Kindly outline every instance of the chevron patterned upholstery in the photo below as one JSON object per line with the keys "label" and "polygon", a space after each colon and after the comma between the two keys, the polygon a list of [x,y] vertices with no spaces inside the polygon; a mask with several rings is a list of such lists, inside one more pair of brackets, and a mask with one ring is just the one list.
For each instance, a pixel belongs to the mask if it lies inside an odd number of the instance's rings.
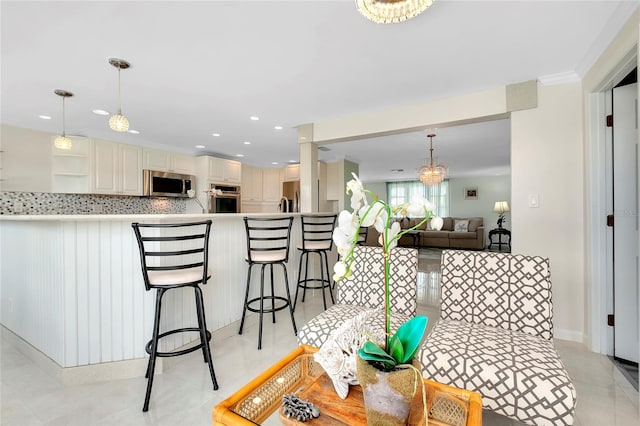
{"label": "chevron patterned upholstery", "polygon": [[482,395],[484,407],[501,414],[531,425],[573,425],[576,400],[575,389],[553,345],[552,306],[551,287],[548,258],[510,254],[448,250],[443,252],[442,269],[442,307],[441,318],[425,340],[419,353],[424,377],[461,388],[477,391]]}
{"label": "chevron patterned upholstery", "polygon": [[[327,339],[331,332],[344,321],[354,317],[365,310],[372,309],[380,309],[380,317],[375,320],[384,328],[384,265],[382,247],[356,246],[354,250],[354,261],[351,268],[351,275],[336,284],[337,288],[336,304],[312,319],[298,331],[298,343],[310,345],[319,348]],[[404,322],[416,315],[417,269],[418,255],[415,249],[397,247],[391,251],[390,268],[391,272],[390,287],[390,294],[392,310],[391,323],[392,333]]]}

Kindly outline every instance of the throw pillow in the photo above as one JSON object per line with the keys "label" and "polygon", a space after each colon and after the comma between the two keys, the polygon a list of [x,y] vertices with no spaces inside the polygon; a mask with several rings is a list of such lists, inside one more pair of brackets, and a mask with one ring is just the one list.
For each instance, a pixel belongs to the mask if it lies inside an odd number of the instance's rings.
{"label": "throw pillow", "polygon": [[372,339],[377,342],[384,342],[384,336],[383,331],[370,325],[370,319],[380,315],[380,311],[367,310],[350,319],[343,322],[339,327],[332,331],[326,342],[322,346],[314,355],[314,359],[322,366],[331,380],[338,395],[343,399],[347,397],[350,385],[358,384],[357,375],[357,352],[364,344],[368,340]]}
{"label": "throw pillow", "polygon": [[429,224],[430,229],[433,230],[439,231],[442,229],[444,222],[442,218],[437,216],[430,219]]}
{"label": "throw pillow", "polygon": [[462,220],[456,219],[454,225],[454,232],[468,232],[468,227],[469,221],[468,219]]}

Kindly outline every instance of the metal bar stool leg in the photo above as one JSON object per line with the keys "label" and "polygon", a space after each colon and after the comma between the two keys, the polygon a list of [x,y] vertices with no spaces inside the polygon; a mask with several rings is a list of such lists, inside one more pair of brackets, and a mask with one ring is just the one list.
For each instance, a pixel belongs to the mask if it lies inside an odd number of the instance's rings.
{"label": "metal bar stool leg", "polygon": [[150,359],[147,371],[147,386],[143,408],[142,412],[147,412],[153,383],[155,365],[157,354],[157,348],[160,324],[161,302],[165,289],[158,289],[156,295],[156,302],[154,324],[151,348]]}
{"label": "metal bar stool leg", "polygon": [[288,302],[288,306],[290,313],[292,324],[294,331],[294,335],[297,335],[297,329],[294,316],[294,313],[291,301],[289,288],[289,284],[286,266],[284,263],[280,263],[283,269],[284,273],[284,279],[285,277],[284,283]]}
{"label": "metal bar stool leg", "polygon": [[320,285],[322,293],[324,310],[328,309],[327,308],[326,299],[325,282],[324,277],[324,269],[322,251],[317,251],[319,252],[314,252],[319,255],[320,276],[321,274],[320,281]]}
{"label": "metal bar stool leg", "polygon": [[[305,251],[303,253],[305,256],[305,274],[303,290],[302,302],[304,303],[306,295],[306,292],[308,280],[308,276],[309,256],[309,252]],[[326,311],[326,306],[325,309]]]}
{"label": "metal bar stool leg", "polygon": [[[322,251],[321,254],[322,254],[321,258],[324,257],[325,271],[326,269],[327,277],[327,285],[332,303],[333,304],[335,304],[335,301],[332,288],[331,281],[331,275],[329,271],[328,260],[328,255],[326,251]],[[321,261],[322,263],[322,258]]]}
{"label": "metal bar stool leg", "polygon": [[276,318],[275,311],[276,313],[275,304],[275,300],[274,281],[273,264],[269,264],[270,275],[271,299],[272,322],[272,323],[276,324]]}
{"label": "metal bar stool leg", "polygon": [[213,386],[213,390],[217,390],[219,388],[215,374],[209,343],[208,331],[206,329],[206,324],[204,312],[204,304],[203,295],[200,287],[196,285],[194,287],[196,295],[196,304],[198,320],[200,328],[200,336],[205,362],[208,363]]}
{"label": "metal bar stool leg", "polygon": [[248,303],[248,298],[250,289],[250,285],[251,273],[253,264],[250,263],[248,269],[247,277],[246,290],[243,308],[243,312],[242,316],[239,330],[238,334],[242,334]]}
{"label": "metal bar stool leg", "polygon": [[[302,272],[302,262],[306,252],[304,251],[303,251],[300,256],[299,261],[299,265],[298,272],[297,277],[298,275],[298,281],[300,280]],[[294,296],[293,307],[294,312],[295,310],[298,298],[298,291],[300,287],[299,285],[296,285],[295,298]]]}
{"label": "metal bar stool leg", "polygon": [[264,276],[266,264],[263,264],[261,268],[260,294],[260,298],[259,303],[260,301],[259,318],[259,325],[258,346],[258,350],[261,350],[262,332],[263,321],[264,307]]}

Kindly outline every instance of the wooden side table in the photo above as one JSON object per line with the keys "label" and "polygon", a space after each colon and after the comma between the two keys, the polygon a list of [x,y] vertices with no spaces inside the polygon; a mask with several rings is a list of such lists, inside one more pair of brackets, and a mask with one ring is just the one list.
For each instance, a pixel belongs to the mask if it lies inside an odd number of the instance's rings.
{"label": "wooden side table", "polygon": [[[502,245],[508,245],[509,250],[511,250],[511,233],[509,229],[499,227],[494,229],[490,230],[488,236],[490,242],[488,248],[489,250],[494,244],[498,244],[498,250],[502,252]],[[504,235],[508,236],[508,241],[504,243],[502,241],[502,236]],[[493,239],[494,236],[498,236],[498,242],[494,243]]]}
{"label": "wooden side table", "polygon": [[[346,400],[339,399],[330,380],[320,365],[313,360],[313,354],[317,349],[303,344],[225,400],[214,407],[212,414],[213,425],[240,426],[260,424],[280,409],[282,398],[285,394],[295,393],[300,397],[317,405],[321,411],[320,417],[311,421],[312,425],[341,425],[350,426],[366,424],[361,388],[353,385]],[[467,402],[468,410],[466,426],[478,426],[482,424],[482,404],[481,397],[478,393],[441,384],[424,379],[427,396],[427,405],[430,406],[436,391],[447,394]],[[409,426],[416,426],[425,424],[423,414],[421,393],[414,398],[415,410],[413,404],[409,422]]]}

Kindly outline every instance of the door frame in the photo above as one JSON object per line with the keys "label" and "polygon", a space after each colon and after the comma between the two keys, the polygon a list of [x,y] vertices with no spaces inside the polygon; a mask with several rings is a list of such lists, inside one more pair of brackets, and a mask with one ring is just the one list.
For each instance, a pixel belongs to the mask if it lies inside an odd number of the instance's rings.
{"label": "door frame", "polygon": [[607,325],[607,315],[612,313],[613,290],[607,267],[607,238],[606,215],[607,210],[606,163],[606,142],[608,137],[605,117],[607,113],[606,92],[610,90],[635,67],[638,67],[638,46],[637,42],[599,83],[592,92],[585,92],[586,143],[585,152],[585,216],[586,235],[585,256],[586,260],[587,312],[586,324],[587,328],[587,345],[591,351],[613,356],[613,329]]}

